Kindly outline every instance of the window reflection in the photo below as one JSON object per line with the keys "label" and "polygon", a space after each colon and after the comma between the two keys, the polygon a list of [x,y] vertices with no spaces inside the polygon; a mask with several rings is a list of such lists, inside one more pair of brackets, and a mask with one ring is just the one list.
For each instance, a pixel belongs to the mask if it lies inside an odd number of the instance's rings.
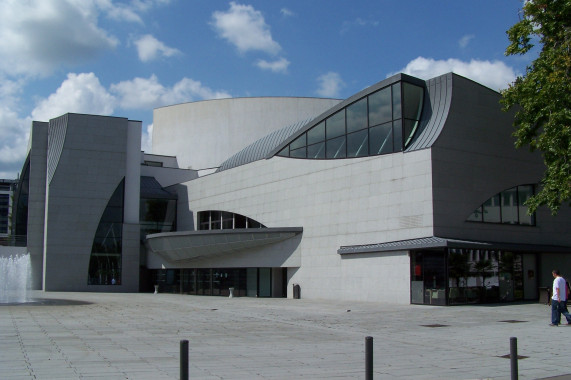
{"label": "window reflection", "polygon": [[332,116],[326,119],[326,138],[329,139],[337,137],[345,134],[345,111],[343,110],[338,112]]}
{"label": "window reflection", "polygon": [[347,107],[347,111],[346,115],[347,119],[347,132],[349,133],[363,129],[367,128],[368,124],[367,115],[367,97],[360,100]]}

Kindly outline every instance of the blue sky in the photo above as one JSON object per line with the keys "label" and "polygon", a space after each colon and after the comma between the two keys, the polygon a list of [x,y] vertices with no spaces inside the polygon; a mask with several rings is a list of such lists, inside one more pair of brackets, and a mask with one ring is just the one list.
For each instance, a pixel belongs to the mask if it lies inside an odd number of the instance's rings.
{"label": "blue sky", "polygon": [[231,97],[273,96],[331,97],[343,99],[395,73],[402,72],[426,79],[452,71],[497,90],[504,88],[526,70],[530,57],[504,57],[507,44],[506,30],[519,20],[522,2],[518,0],[445,1],[331,0],[265,0],[239,1],[197,0],[0,0],[0,178],[16,178],[25,158],[31,120],[48,121],[67,112],[120,116],[143,121],[143,150],[150,152],[153,108],[162,106],[206,99]]}

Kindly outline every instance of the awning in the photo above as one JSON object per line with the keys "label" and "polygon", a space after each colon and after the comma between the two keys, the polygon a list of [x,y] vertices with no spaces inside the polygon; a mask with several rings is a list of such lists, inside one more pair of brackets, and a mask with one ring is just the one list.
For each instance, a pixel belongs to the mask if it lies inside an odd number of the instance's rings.
{"label": "awning", "polygon": [[543,245],[492,242],[474,241],[456,239],[442,238],[433,236],[430,237],[411,239],[399,241],[376,243],[364,245],[342,246],[338,249],[337,253],[342,255],[377,252],[386,252],[408,250],[412,250],[442,248],[457,248],[499,250],[537,252],[543,252],[562,253],[567,252],[571,253],[571,247]]}
{"label": "awning", "polygon": [[291,238],[304,232],[302,226],[277,228],[234,229],[222,230],[206,230],[163,233],[147,235],[146,243],[150,251],[171,262],[179,262],[208,257],[228,255],[259,247],[278,243]]}

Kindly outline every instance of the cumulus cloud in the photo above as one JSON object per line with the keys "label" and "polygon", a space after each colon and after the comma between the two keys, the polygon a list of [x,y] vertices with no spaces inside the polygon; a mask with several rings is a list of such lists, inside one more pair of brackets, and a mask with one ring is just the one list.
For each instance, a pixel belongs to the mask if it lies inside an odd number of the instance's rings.
{"label": "cumulus cloud", "polygon": [[114,48],[120,42],[97,25],[97,9],[93,1],[37,0],[22,1],[16,0],[8,0],[0,2],[0,70],[11,75],[47,75],[61,64],[68,65],[84,62],[93,58],[106,50]]}
{"label": "cumulus cloud", "polygon": [[516,71],[501,61],[473,60],[466,62],[457,59],[439,60],[435,60],[431,58],[418,57],[410,62],[402,69],[394,73],[387,74],[387,77],[400,72],[424,79],[429,79],[449,72],[453,72],[473,80],[495,90],[507,88],[508,84],[513,82],[516,77]]}
{"label": "cumulus cloud", "polygon": [[256,62],[256,66],[257,66],[262,69],[267,70],[278,73],[286,73],[288,67],[290,63],[288,60],[283,57],[279,59],[271,62],[264,60],[261,59]]}
{"label": "cumulus cloud", "polygon": [[211,24],[219,36],[231,43],[242,53],[250,51],[260,51],[272,54],[277,54],[281,49],[280,45],[273,39],[269,28],[261,12],[256,10],[251,5],[241,5],[231,1],[229,10],[225,12],[221,11],[215,11],[212,16]]}
{"label": "cumulus cloud", "polygon": [[295,15],[295,13],[289,9],[287,8],[282,8],[280,11],[281,14],[285,17],[290,17]]}
{"label": "cumulus cloud", "polygon": [[171,87],[166,87],[161,84],[156,76],[152,75],[150,78],[137,78],[128,81],[124,81],[111,85],[111,92],[117,95],[120,107],[126,109],[149,109],[170,104],[174,104],[199,99],[213,99],[231,97],[226,91],[215,91],[203,85],[199,82],[188,78],[184,78]]}
{"label": "cumulus cloud", "polygon": [[177,49],[169,47],[151,35],[147,34],[139,38],[134,42],[137,48],[139,59],[143,62],[147,62],[156,59],[160,55],[165,57],[169,57],[180,54],[182,53]]}
{"label": "cumulus cloud", "polygon": [[33,120],[45,121],[69,112],[74,113],[81,113],[105,115],[109,115],[113,113],[116,100],[101,84],[99,80],[94,73],[83,73],[79,74],[69,73],[67,78],[56,91],[47,98],[40,101],[32,113]]}
{"label": "cumulus cloud", "polygon": [[329,97],[334,98],[339,96],[341,90],[345,85],[341,78],[339,74],[335,72],[328,72],[328,73],[321,75],[318,79],[319,86],[316,92],[319,96],[325,97]]}

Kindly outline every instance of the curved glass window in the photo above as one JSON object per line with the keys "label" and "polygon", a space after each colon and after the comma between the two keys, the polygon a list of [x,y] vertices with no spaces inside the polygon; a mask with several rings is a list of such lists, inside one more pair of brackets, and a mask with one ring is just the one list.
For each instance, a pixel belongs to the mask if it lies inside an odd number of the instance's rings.
{"label": "curved glass window", "polygon": [[239,214],[224,211],[213,210],[203,211],[197,213],[198,223],[198,230],[210,230],[256,228],[265,228],[267,227],[252,219]]}
{"label": "curved glass window", "polygon": [[405,82],[398,82],[365,96],[323,120],[298,137],[276,154],[283,157],[313,159],[332,159],[361,157],[392,153],[402,151],[411,143],[418,128],[424,100],[424,88]]}
{"label": "curved glass window", "polygon": [[88,271],[88,285],[121,285],[122,262],[121,260],[122,252],[122,231],[123,217],[124,195],[124,180],[122,180],[111,197],[103,213],[94,237]]}
{"label": "curved glass window", "polygon": [[489,223],[499,223],[517,225],[535,225],[535,214],[528,215],[528,207],[524,204],[534,193],[534,185],[521,185],[506,190],[493,196],[487,200],[468,217],[466,221]]}

